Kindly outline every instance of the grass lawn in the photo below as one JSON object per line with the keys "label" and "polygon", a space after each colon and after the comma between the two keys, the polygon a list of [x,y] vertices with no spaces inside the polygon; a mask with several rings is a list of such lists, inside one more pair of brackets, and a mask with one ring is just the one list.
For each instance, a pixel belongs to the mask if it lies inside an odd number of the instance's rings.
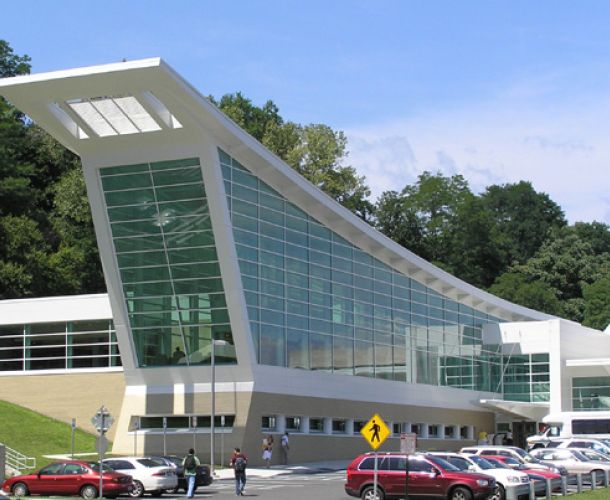
{"label": "grass lawn", "polygon": [[[56,454],[69,454],[71,450],[71,425],[67,424],[5,401],[0,401],[0,442],[13,449],[29,457],[36,457],[37,468],[52,462],[52,459],[44,458],[43,455]],[[96,436],[83,431],[77,428],[75,434],[75,453],[95,453],[95,444]]]}

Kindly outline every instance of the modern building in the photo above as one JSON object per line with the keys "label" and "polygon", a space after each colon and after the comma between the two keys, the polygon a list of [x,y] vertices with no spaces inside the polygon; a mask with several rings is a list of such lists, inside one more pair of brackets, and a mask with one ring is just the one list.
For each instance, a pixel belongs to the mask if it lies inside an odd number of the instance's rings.
{"label": "modern building", "polygon": [[474,442],[481,433],[511,428],[516,440],[523,438],[550,409],[586,408],[589,388],[604,379],[610,391],[609,359],[598,359],[610,336],[503,300],[455,278],[394,243],[324,194],[237,126],[161,60],[150,59],[0,80],[0,93],[81,158],[109,295],[0,302],[0,396],[63,418],[78,414],[81,422],[103,402],[119,417],[111,435],[115,452],[160,452],[165,444],[169,451],[180,452],[195,443],[203,458],[214,449],[216,464],[238,445],[256,462],[263,435],[291,432],[291,460],[348,458],[367,448],[358,431],[374,413],[380,413],[395,435],[383,447],[396,449],[400,432],[416,432],[420,448],[457,447]]}

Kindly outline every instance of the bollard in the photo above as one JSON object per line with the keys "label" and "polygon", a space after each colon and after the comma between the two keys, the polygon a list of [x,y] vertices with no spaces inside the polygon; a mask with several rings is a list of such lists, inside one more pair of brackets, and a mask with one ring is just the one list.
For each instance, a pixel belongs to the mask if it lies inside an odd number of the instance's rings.
{"label": "bollard", "polygon": [[591,471],[590,476],[591,474],[591,488],[592,490],[596,489],[596,487],[597,475],[595,471]]}
{"label": "bollard", "polygon": [[581,473],[577,473],[576,475],[577,481],[577,493],[582,493],[582,475]]}
{"label": "bollard", "polygon": [[529,483],[529,500],[535,500],[536,495],[535,488],[535,481],[531,480]]}
{"label": "bollard", "polygon": [[566,496],[567,494],[567,484],[568,478],[565,474],[564,476],[561,476],[561,492],[563,496]]}
{"label": "bollard", "polygon": [[517,488],[512,486],[508,486],[505,490],[505,500],[518,500],[517,489]]}
{"label": "bollard", "polygon": [[545,482],[546,484],[546,496],[547,500],[551,500],[552,496],[552,480],[549,478],[547,478]]}

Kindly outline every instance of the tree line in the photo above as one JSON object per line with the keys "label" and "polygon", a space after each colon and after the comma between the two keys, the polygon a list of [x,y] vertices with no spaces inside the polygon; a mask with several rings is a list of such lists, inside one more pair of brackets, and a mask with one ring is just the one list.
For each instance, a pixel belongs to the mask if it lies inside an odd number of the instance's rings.
{"label": "tree line", "polygon": [[[404,247],[463,280],[513,302],[601,329],[610,324],[610,228],[602,222],[568,224],[561,207],[546,194],[535,190],[528,181],[488,186],[482,193],[474,193],[462,175],[446,176],[439,172],[422,172],[415,182],[399,190],[384,191],[374,203],[364,177],[348,164],[348,144],[345,134],[323,124],[304,125],[285,120],[271,99],[260,107],[238,92],[211,101],[238,124],[302,175],[365,221]],[[1,299],[105,292],[105,286],[79,159],[6,101],[0,98],[0,295]],[[0,40],[0,78],[30,73],[30,57],[15,54],[8,42]]]}

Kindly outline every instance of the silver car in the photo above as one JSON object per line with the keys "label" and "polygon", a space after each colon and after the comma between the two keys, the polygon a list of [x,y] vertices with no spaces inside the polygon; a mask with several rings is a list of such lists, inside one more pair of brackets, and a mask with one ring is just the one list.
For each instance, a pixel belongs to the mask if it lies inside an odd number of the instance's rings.
{"label": "silver car", "polygon": [[529,452],[535,457],[545,461],[564,466],[570,474],[581,473],[587,474],[595,471],[597,477],[597,481],[600,481],[606,471],[610,474],[610,463],[599,460],[593,462],[586,456],[578,450],[567,448],[539,448]]}

